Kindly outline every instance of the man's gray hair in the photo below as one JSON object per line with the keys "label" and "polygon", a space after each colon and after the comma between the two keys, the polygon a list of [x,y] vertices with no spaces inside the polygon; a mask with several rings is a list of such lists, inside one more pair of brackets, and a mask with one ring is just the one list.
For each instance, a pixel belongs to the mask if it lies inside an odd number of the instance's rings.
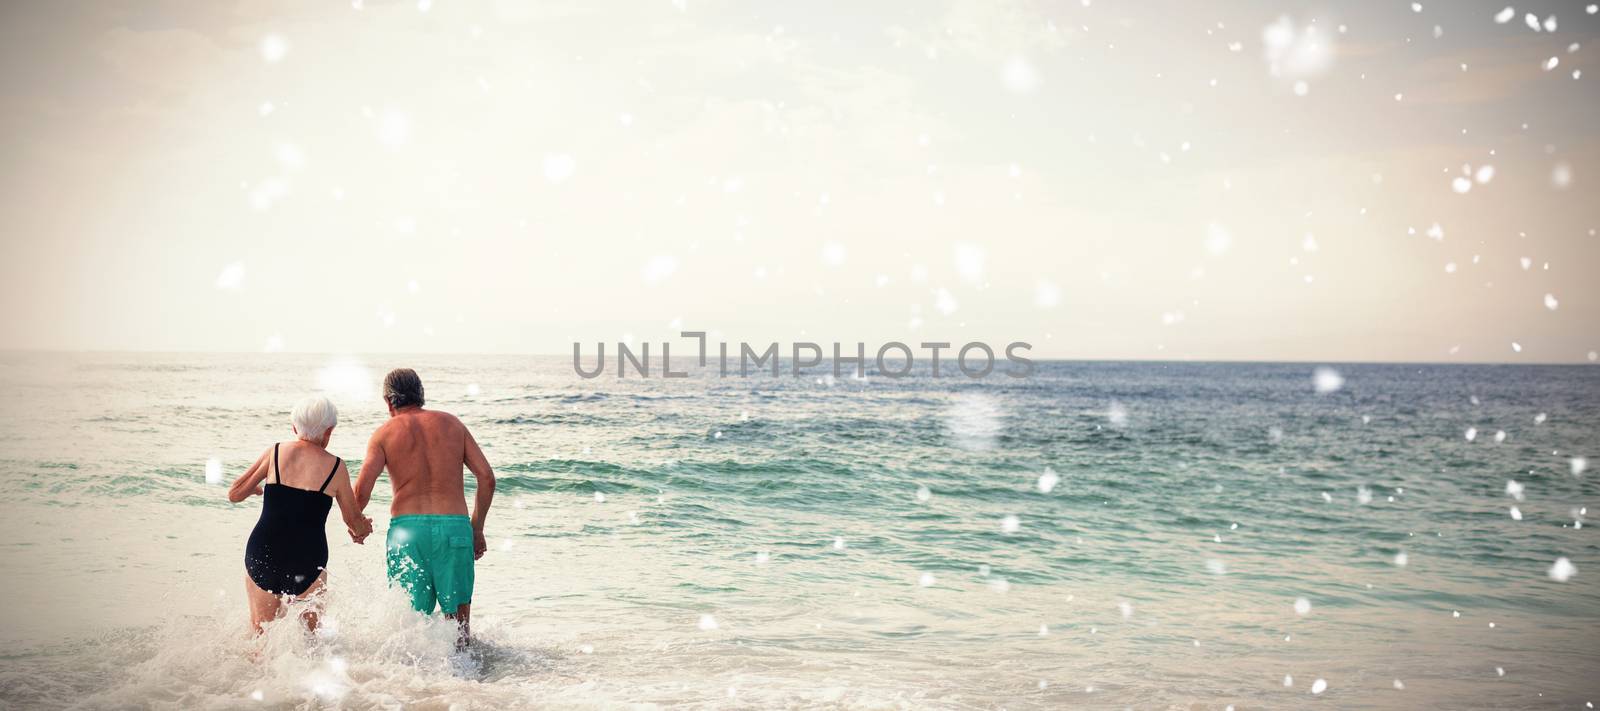
{"label": "man's gray hair", "polygon": [[407,368],[399,368],[391,371],[385,376],[383,383],[383,397],[390,407],[397,409],[410,406],[422,406],[424,402],[424,390],[420,378],[414,370]]}
{"label": "man's gray hair", "polygon": [[337,424],[337,410],[333,403],[324,396],[310,396],[297,403],[291,414],[291,421],[300,440],[318,440]]}

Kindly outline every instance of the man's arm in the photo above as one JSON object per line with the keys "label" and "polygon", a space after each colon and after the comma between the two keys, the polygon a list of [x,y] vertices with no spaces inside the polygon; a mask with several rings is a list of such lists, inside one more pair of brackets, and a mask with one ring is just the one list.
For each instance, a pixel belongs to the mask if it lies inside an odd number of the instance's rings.
{"label": "man's arm", "polygon": [[355,489],[355,513],[359,515],[369,503],[378,479],[386,465],[385,454],[379,438],[381,427],[370,438],[366,453],[361,466]]}
{"label": "man's arm", "polygon": [[465,436],[465,464],[475,477],[477,485],[471,520],[474,533],[475,558],[481,558],[487,549],[484,527],[495,489],[495,476],[489,463],[469,431],[464,428]]}

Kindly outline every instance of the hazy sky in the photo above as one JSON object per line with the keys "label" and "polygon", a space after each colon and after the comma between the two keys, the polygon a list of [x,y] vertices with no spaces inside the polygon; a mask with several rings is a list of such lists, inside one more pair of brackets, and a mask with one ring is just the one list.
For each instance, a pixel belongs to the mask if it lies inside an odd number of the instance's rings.
{"label": "hazy sky", "polygon": [[1585,362],[1600,345],[1600,150],[1600,16],[1585,2],[1521,4],[1498,18],[1505,2],[997,2],[591,2],[363,2],[9,2],[0,7],[1,348],[365,352],[570,352],[572,340],[659,339],[683,327],[750,342],[1031,341],[1040,357]]}

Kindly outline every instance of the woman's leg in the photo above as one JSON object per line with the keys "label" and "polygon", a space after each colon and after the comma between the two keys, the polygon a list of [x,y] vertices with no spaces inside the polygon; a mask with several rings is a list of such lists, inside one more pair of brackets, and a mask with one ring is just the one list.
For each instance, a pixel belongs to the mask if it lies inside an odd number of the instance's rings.
{"label": "woman's leg", "polygon": [[277,596],[260,588],[247,573],[245,577],[245,583],[247,602],[249,608],[252,627],[257,634],[261,632],[263,624],[276,618],[280,614],[281,602]]}
{"label": "woman's leg", "polygon": [[301,613],[301,619],[306,625],[309,632],[313,633],[317,631],[321,609],[321,593],[325,590],[327,576],[327,572],[324,568],[310,588],[296,598],[301,601],[312,600]]}

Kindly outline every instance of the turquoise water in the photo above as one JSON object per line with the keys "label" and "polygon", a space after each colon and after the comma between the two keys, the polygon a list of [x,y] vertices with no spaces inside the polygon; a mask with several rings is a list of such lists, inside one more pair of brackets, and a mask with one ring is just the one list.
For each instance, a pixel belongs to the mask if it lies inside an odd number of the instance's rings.
{"label": "turquoise water", "polygon": [[[1600,370],[1592,367],[1336,365],[1344,387],[1318,395],[1311,364],[1044,363],[1032,379],[785,377],[579,380],[565,358],[248,355],[1,355],[0,506],[9,537],[0,543],[0,578],[11,582],[0,616],[0,705],[118,707],[501,707],[516,703],[603,708],[620,706],[941,708],[1172,707],[1581,707],[1597,697],[1600,550],[1584,519],[1600,487],[1574,458],[1600,456]],[[367,436],[384,415],[374,392],[383,370],[405,364],[423,374],[431,404],[461,415],[501,475],[473,608],[484,643],[471,654],[451,655],[448,628],[410,615],[383,582],[382,547],[353,545],[330,525],[330,632],[312,641],[284,624],[256,642],[245,634],[241,555],[260,503],[227,504],[223,487],[272,441],[288,438],[287,411],[297,397],[321,389],[342,409],[330,449],[357,466]],[[1563,556],[1578,572],[1562,583],[1549,574]],[[207,459],[221,461],[225,483],[206,482]],[[385,482],[371,512],[384,530]]]}

